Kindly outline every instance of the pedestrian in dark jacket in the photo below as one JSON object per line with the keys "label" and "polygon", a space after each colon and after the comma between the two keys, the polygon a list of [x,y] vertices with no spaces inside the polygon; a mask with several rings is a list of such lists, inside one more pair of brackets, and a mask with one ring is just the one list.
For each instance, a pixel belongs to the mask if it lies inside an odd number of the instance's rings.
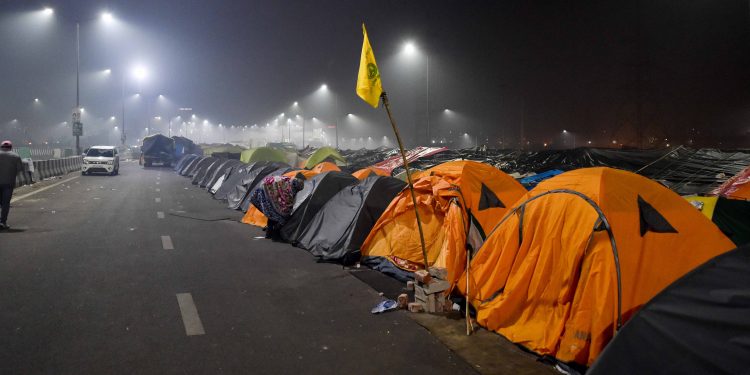
{"label": "pedestrian in dark jacket", "polygon": [[6,140],[0,143],[0,230],[10,228],[7,224],[7,220],[10,208],[10,203],[14,188],[17,174],[23,171],[23,165],[20,157],[12,151],[12,143]]}

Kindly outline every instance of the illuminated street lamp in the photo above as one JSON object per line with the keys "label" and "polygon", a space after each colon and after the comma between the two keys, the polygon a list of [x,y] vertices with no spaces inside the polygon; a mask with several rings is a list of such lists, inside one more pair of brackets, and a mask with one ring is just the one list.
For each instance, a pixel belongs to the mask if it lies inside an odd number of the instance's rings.
{"label": "illuminated street lamp", "polygon": [[[76,20],[76,106],[73,115],[73,134],[76,138],[76,153],[81,154],[80,145],[80,137],[82,134],[82,125],[80,117],[82,111],[80,107],[80,20]],[[101,15],[101,19],[106,23],[112,23],[114,19],[111,13],[106,12]],[[43,15],[50,16],[54,14],[54,10],[48,7],[43,9]]]}
{"label": "illuminated street lamp", "polygon": [[[428,143],[430,140],[430,82],[430,71],[429,54],[423,52],[426,62],[426,129]],[[403,50],[404,54],[411,57],[416,56],[420,52],[414,42],[408,41],[404,43]],[[450,110],[446,110],[447,113]]]}

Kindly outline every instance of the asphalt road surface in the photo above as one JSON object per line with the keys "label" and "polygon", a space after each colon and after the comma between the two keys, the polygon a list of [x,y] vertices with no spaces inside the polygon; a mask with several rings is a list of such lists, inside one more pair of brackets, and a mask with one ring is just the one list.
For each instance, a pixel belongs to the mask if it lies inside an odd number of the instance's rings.
{"label": "asphalt road surface", "polygon": [[381,298],[374,290],[337,265],[316,263],[308,253],[285,244],[257,238],[263,231],[238,222],[242,213],[231,210],[167,168],[144,169],[133,163],[123,163],[120,176],[70,176],[30,195],[18,190],[9,220],[12,230],[0,232],[0,374],[243,374],[256,373],[273,374],[346,373],[369,374],[442,374],[473,373],[474,369],[401,311],[372,316],[369,311]]}

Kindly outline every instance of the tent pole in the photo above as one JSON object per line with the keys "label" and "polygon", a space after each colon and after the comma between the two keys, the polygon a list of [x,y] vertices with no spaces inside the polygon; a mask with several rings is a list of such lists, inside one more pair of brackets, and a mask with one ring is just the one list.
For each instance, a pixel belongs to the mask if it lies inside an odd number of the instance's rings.
{"label": "tent pole", "polygon": [[469,297],[470,299],[469,284],[470,263],[471,261],[470,253],[471,252],[467,251],[466,268],[466,294],[465,305],[466,333],[468,337],[473,331],[473,325],[471,321],[469,309]]}
{"label": "tent pole", "polygon": [[408,164],[408,162],[400,135],[392,115],[390,107],[389,100],[385,91],[383,91],[381,97],[396,138],[403,161],[408,184],[416,218],[420,239],[421,247],[424,263],[425,270],[429,273],[429,266],[424,237],[423,230],[418,210],[415,192],[414,191],[412,179]]}

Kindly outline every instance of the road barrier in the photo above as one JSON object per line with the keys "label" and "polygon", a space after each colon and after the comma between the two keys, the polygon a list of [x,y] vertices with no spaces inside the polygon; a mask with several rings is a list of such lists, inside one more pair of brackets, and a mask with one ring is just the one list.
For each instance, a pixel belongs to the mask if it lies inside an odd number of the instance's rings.
{"label": "road barrier", "polygon": [[37,160],[33,161],[26,159],[24,161],[24,170],[18,173],[16,177],[16,187],[27,185],[49,178],[64,175],[68,173],[81,170],[82,156],[74,156],[60,159]]}

